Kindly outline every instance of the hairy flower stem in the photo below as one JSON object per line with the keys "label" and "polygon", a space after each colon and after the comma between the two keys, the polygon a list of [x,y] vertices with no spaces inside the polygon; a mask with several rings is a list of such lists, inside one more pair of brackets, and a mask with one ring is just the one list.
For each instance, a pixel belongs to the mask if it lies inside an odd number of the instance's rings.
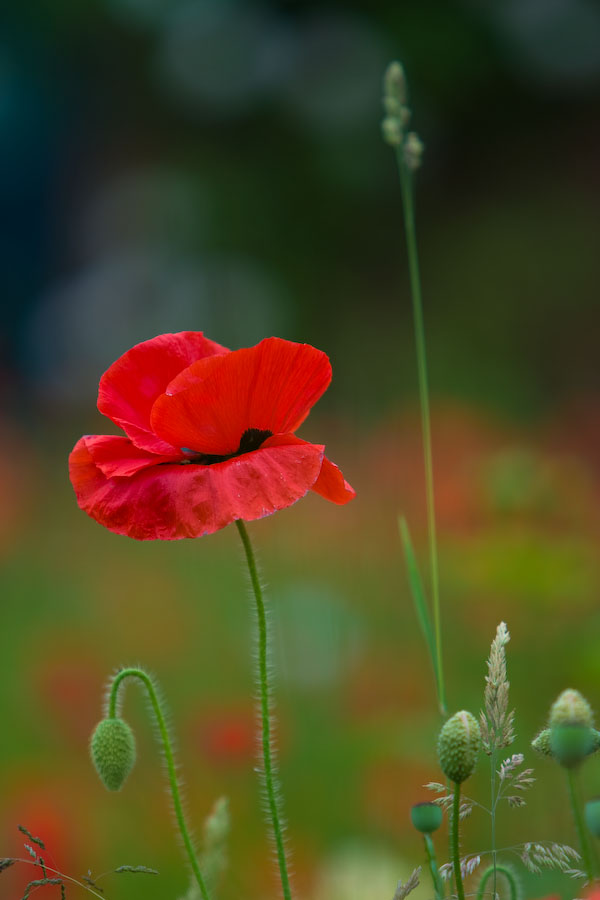
{"label": "hairy flower stem", "polygon": [[[480,880],[476,896],[476,900],[483,900],[486,885],[490,878],[494,878],[494,884],[495,885],[497,874],[502,874],[506,880],[509,887],[511,900],[517,900],[518,893],[517,888],[517,884],[513,872],[507,867],[500,865],[492,865],[484,872]],[[496,888],[494,887],[494,891],[492,895],[492,900],[496,900]]]}
{"label": "hairy flower stem", "polygon": [[587,876],[590,883],[594,882],[594,872],[591,860],[591,855],[577,791],[574,772],[573,768],[567,768],[566,771],[570,801],[574,820],[578,836],[583,864]]}
{"label": "hairy flower stem", "polygon": [[424,839],[435,895],[436,900],[443,900],[443,890],[438,869],[434,845],[431,836],[428,834],[424,834]]}
{"label": "hairy flower stem", "polygon": [[397,146],[396,153],[400,181],[413,310],[421,413],[424,459],[429,549],[434,622],[435,646],[434,671],[435,669],[439,705],[441,714],[446,716],[446,702],[443,669],[438,557],[435,509],[431,429],[426,351],[420,274],[417,247],[414,202],[413,176],[404,159],[402,146]]}
{"label": "hairy flower stem", "polygon": [[186,824],[177,777],[172,746],[164,714],[153,681],[146,672],[138,668],[124,668],[118,672],[112,682],[108,703],[108,716],[114,718],[117,714],[119,688],[125,679],[134,678],[140,681],[146,689],[151,706],[155,716],[163,749],[171,792],[174,812],[181,836],[189,861],[203,900],[209,900],[209,895],[206,884],[202,875],[191,837]]}
{"label": "hairy flower stem", "polygon": [[242,520],[235,520],[245,551],[249,573],[256,604],[258,628],[258,671],[260,690],[263,770],[266,794],[282,887],[284,900],[291,900],[291,894],[281,820],[278,805],[274,779],[271,724],[271,693],[268,680],[268,663],[267,659],[268,639],[265,605],[252,546],[246,527]]}
{"label": "hairy flower stem", "polygon": [[459,840],[460,800],[460,783],[454,783],[453,810],[451,824],[451,852],[458,900],[465,900],[460,863]]}

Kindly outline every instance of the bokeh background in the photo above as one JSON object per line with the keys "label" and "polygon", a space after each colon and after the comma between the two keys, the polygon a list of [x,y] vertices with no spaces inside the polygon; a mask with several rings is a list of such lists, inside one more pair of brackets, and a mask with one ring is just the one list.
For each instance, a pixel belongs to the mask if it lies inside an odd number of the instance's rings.
{"label": "bokeh background", "polygon": [[[80,434],[112,430],[94,408],[99,375],[129,346],[162,332],[196,329],[231,347],[248,346],[269,334],[312,343],[331,354],[334,384],[303,427],[302,436],[323,443],[359,493],[353,505],[336,509],[315,496],[251,527],[269,587],[277,664],[281,763],[299,899],[388,900],[423,852],[408,823],[409,806],[427,796],[420,785],[439,778],[434,747],[438,725],[429,667],[409,597],[395,519],[403,510],[425,565],[424,493],[411,313],[395,166],[379,135],[381,74],[390,58],[402,58],[409,76],[415,126],[427,146],[418,182],[418,213],[430,362],[447,677],[452,708],[480,708],[486,655],[498,621],[506,620],[512,633],[508,663],[519,736],[513,749],[526,751],[554,696],[567,685],[579,688],[600,706],[600,376],[598,362],[600,8],[590,0],[374,0],[368,3],[178,0],[38,0],[4,7],[0,51],[2,342],[0,448],[0,551],[4,579],[0,641],[0,856],[21,853],[20,821],[45,838],[58,866],[74,876],[138,862],[160,869],[159,879],[113,876],[102,883],[110,900],[181,897],[188,884],[168,815],[159,758],[140,695],[131,687],[125,710],[138,735],[140,762],[121,795],[107,795],[91,770],[85,744],[100,714],[104,680],[119,663],[143,663],[159,677],[171,708],[195,830],[219,795],[229,796],[231,809],[230,863],[220,898],[276,896],[253,771],[251,611],[237,534],[230,529],[196,542],[138,544],[105,531],[78,510],[66,474],[66,456]],[[499,825],[500,845],[541,838],[575,843],[561,773],[535,760],[539,780],[524,810],[505,810]],[[524,881],[525,896],[576,895],[574,882],[557,876]],[[464,850],[487,847],[488,823],[479,812],[464,827]],[[1,876],[0,897],[15,900],[33,871],[15,867]],[[600,793],[600,766],[593,760],[585,770],[585,794]],[[483,767],[468,791],[485,802],[488,782]]]}

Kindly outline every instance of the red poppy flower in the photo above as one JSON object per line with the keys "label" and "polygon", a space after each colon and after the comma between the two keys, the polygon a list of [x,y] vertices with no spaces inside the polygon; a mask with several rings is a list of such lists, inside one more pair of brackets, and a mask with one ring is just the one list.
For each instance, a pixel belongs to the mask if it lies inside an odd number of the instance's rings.
{"label": "red poppy flower", "polygon": [[109,530],[141,540],[197,537],[217,531],[237,519],[254,520],[291,505],[312,489],[334,503],[344,504],[356,495],[337,467],[324,456],[324,446],[304,442],[293,434],[331,382],[331,367],[327,355],[311,346],[269,337],[254,347],[231,352],[195,331],[162,335],[133,347],[112,365],[100,380],[98,409],[126,432],[123,436],[94,435],[80,438],[69,457],[70,475],[80,507]]}

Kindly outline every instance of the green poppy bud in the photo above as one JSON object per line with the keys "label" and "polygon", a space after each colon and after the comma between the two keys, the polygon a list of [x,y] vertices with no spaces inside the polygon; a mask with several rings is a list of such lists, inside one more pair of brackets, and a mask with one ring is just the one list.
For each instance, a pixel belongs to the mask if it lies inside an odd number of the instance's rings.
{"label": "green poppy bud", "polygon": [[550,746],[552,754],[559,763],[567,768],[571,768],[578,765],[593,751],[594,743],[594,730],[578,725],[563,725],[550,729]]}
{"label": "green poppy bud", "polygon": [[590,705],[578,690],[568,689],[561,693],[550,709],[549,724],[551,729],[558,726],[567,725],[574,725],[591,729],[594,725],[593,713]]}
{"label": "green poppy bud", "polygon": [[440,733],[438,741],[438,755],[441,768],[448,779],[459,784],[466,780],[474,771],[480,749],[481,740],[479,724],[471,713],[463,710],[456,713],[445,723]]}
{"label": "green poppy bud", "polygon": [[[540,755],[552,758],[556,756],[552,748],[552,729],[547,728],[541,731],[531,743],[532,748],[537,751]],[[594,729],[588,729],[589,740],[587,743],[587,751],[586,756],[597,752],[600,748],[600,732]],[[563,739],[563,745],[568,739],[568,737]],[[561,741],[561,737],[555,740]]]}
{"label": "green poppy bud", "polygon": [[136,759],[136,748],[134,735],[129,725],[120,718],[106,718],[99,723],[92,736],[90,744],[90,751],[93,763],[105,787],[110,791],[116,791],[120,790],[133,767]]}
{"label": "green poppy bud", "polygon": [[586,804],[584,813],[587,826],[591,833],[600,838],[600,798],[597,798],[590,801]]}
{"label": "green poppy bud", "polygon": [[424,834],[429,834],[435,831],[440,827],[443,817],[443,813],[441,807],[432,802],[422,802],[413,806],[411,810],[411,821],[416,830]]}
{"label": "green poppy bud", "polygon": [[548,728],[541,731],[531,743],[532,748],[543,756],[552,757],[551,740],[551,729]]}

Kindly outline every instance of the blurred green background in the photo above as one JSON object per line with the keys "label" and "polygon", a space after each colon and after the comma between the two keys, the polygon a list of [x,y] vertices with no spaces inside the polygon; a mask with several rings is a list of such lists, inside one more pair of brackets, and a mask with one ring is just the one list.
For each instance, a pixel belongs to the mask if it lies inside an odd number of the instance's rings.
{"label": "blurred green background", "polygon": [[[396,528],[397,512],[405,511],[425,564],[424,491],[410,304],[395,162],[379,135],[381,75],[390,58],[402,58],[409,77],[415,126],[427,146],[418,182],[418,213],[430,362],[449,705],[479,710],[488,648],[500,619],[510,627],[509,666],[518,735],[514,749],[524,751],[562,688],[577,687],[600,705],[600,372],[598,364],[600,8],[584,0],[487,0],[345,3],[179,0],[39,0],[3,9],[0,66],[3,323],[0,538],[4,601],[0,637],[0,856],[20,853],[19,821],[44,837],[58,866],[74,876],[140,862],[160,869],[160,879],[115,876],[104,883],[111,900],[181,897],[187,880],[170,824],[160,762],[141,696],[131,687],[125,709],[138,737],[140,760],[122,795],[107,795],[87,759],[87,738],[99,717],[105,677],[120,663],[142,663],[156,674],[169,701],[195,830],[219,795],[231,802],[230,866],[220,894],[223,899],[277,895],[253,774],[251,608],[237,535],[230,529],[196,542],[138,544],[103,530],[78,510],[66,474],[66,457],[79,435],[113,430],[94,409],[98,378],[131,345],[162,332],[195,329],[230,347],[249,346],[269,334],[312,343],[332,356],[334,383],[302,429],[302,436],[323,443],[359,494],[349,508],[335,508],[315,496],[252,527],[272,602],[283,782],[299,899],[388,900],[423,852],[407,821],[410,804],[426,798],[421,784],[438,778],[432,679],[409,596]],[[499,823],[499,844],[546,838],[575,844],[561,773],[535,760],[539,780],[524,810],[507,810]],[[463,830],[465,852],[488,846],[488,823],[476,812]],[[524,882],[527,897],[577,890],[565,876]],[[0,897],[15,900],[33,871],[21,866],[2,874]],[[600,793],[600,768],[595,760],[585,770],[586,794]],[[485,802],[488,788],[484,766],[467,790]]]}

